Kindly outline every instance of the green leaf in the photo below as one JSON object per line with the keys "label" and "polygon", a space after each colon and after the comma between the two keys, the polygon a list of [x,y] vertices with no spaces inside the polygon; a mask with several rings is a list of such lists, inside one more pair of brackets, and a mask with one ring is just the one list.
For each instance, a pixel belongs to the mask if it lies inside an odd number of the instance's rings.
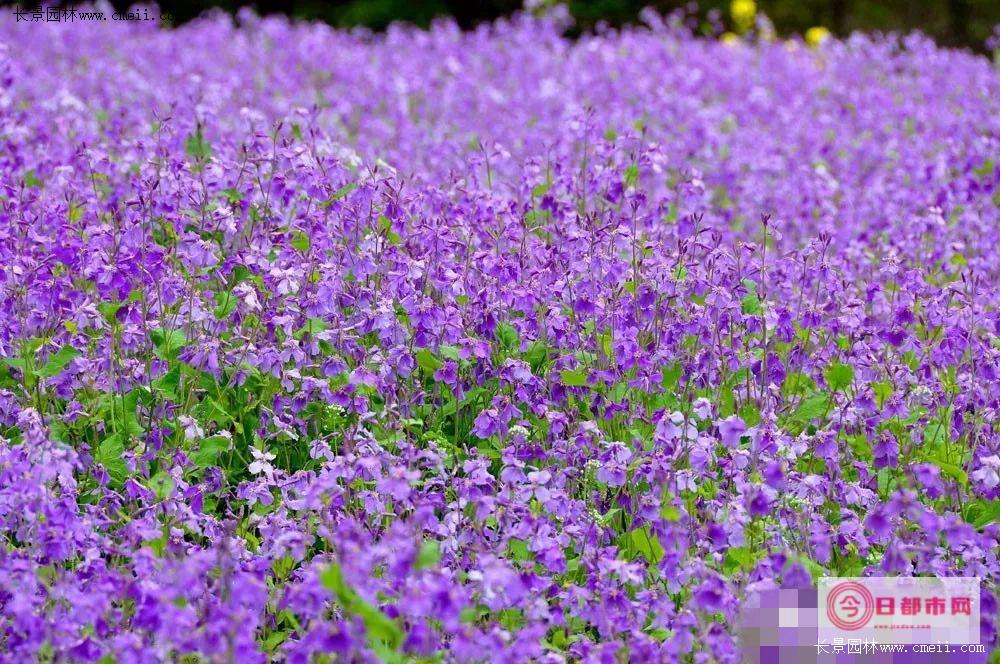
{"label": "green leaf", "polygon": [[482,616],[486,615],[488,611],[483,608],[469,606],[465,606],[460,613],[459,619],[462,624],[469,624],[478,621]]}
{"label": "green leaf", "polygon": [[519,336],[515,328],[508,323],[497,323],[495,330],[495,336],[503,348],[509,350],[517,348],[519,344]]}
{"label": "green leaf", "polygon": [[344,198],[352,192],[358,186],[357,183],[350,183],[340,188],[332,194],[330,198],[325,201],[324,206],[329,207],[334,202]]}
{"label": "green leaf", "polygon": [[732,574],[739,571],[743,572],[747,572],[751,570],[759,559],[766,553],[762,550],[755,550],[748,547],[735,547],[727,550],[723,564],[723,571],[727,574]]}
{"label": "green leaf", "polygon": [[441,556],[440,547],[440,543],[435,540],[427,540],[422,543],[419,553],[415,562],[416,569],[420,570],[430,568],[436,566],[440,560]]}
{"label": "green leaf", "polygon": [[74,223],[80,220],[83,216],[84,208],[81,206],[73,204],[70,204],[67,215],[67,218],[70,223]]}
{"label": "green leaf", "polygon": [[988,525],[1000,522],[1000,499],[982,500],[974,501],[968,504],[965,509],[965,520],[973,525],[978,529],[981,529]]}
{"label": "green leaf", "polygon": [[670,630],[662,628],[657,628],[648,630],[648,635],[652,638],[658,642],[662,642],[667,640],[672,636],[674,632]]}
{"label": "green leaf", "polygon": [[457,362],[461,361],[460,353],[460,349],[456,346],[448,344],[444,344],[439,347],[438,351],[441,356],[447,359]]}
{"label": "green leaf", "polygon": [[157,499],[161,501],[168,497],[175,486],[172,478],[167,473],[159,472],[149,478],[148,485],[155,495]]}
{"label": "green leaf", "polygon": [[789,372],[784,381],[782,387],[782,393],[786,398],[800,394],[805,394],[807,391],[814,390],[816,386],[812,378],[803,372]]}
{"label": "green leaf", "polygon": [[815,394],[802,402],[796,409],[792,416],[793,420],[803,423],[807,423],[815,419],[823,416],[827,411],[829,403],[829,397],[825,394]]}
{"label": "green leaf", "polygon": [[608,512],[601,516],[598,522],[601,526],[608,527],[621,515],[623,509],[615,507],[609,510]]}
{"label": "green leaf", "polygon": [[545,343],[536,340],[532,342],[524,356],[525,359],[531,367],[533,372],[537,374],[548,358],[549,351],[548,347]]}
{"label": "green leaf", "polygon": [[973,169],[973,171],[977,177],[982,178],[991,177],[996,169],[997,165],[993,160],[987,159],[983,164],[978,167]]}
{"label": "green leaf", "polygon": [[[827,575],[826,569],[815,560],[808,556],[800,556],[799,561],[806,569],[815,582],[817,580],[821,577]],[[861,570],[858,570],[857,574],[848,574],[845,576],[860,576]],[[852,565],[849,569],[855,569]]]}
{"label": "green leaf", "polygon": [[386,643],[380,641],[376,641],[370,644],[370,647],[382,664],[410,664],[413,660],[401,654],[395,649],[390,648]]}
{"label": "green leaf", "polygon": [[218,292],[215,296],[216,307],[214,311],[214,315],[221,320],[229,317],[237,307],[238,303],[238,299],[229,292]]}
{"label": "green leaf", "polygon": [[924,430],[923,435],[923,440],[925,448],[935,448],[939,447],[947,442],[948,427],[937,420],[929,422]]}
{"label": "green leaf", "polygon": [[631,531],[629,535],[632,547],[651,564],[656,564],[664,557],[664,549],[656,536],[651,533],[648,525]]}
{"label": "green leaf", "polygon": [[423,370],[429,374],[432,374],[442,366],[442,361],[433,354],[429,349],[421,348],[415,352],[415,358],[418,364]]}
{"label": "green leaf", "polygon": [[5,357],[3,360],[6,365],[23,373],[27,373],[27,364],[24,358],[16,357]]}
{"label": "green leaf", "polygon": [[221,193],[225,196],[229,203],[232,205],[242,202],[243,196],[241,192],[233,188],[227,188],[223,189]]}
{"label": "green leaf", "polygon": [[106,322],[113,326],[117,321],[117,313],[122,306],[122,303],[116,302],[102,302],[97,304],[97,309],[102,315]]}
{"label": "green leaf", "polygon": [[207,419],[216,421],[219,424],[224,426],[233,420],[233,416],[228,411],[226,407],[215,398],[209,397],[204,403],[203,409]]}
{"label": "green leaf", "polygon": [[81,354],[80,351],[70,346],[63,346],[59,351],[49,356],[45,364],[37,372],[38,377],[52,377],[58,375],[70,362]]}
{"label": "green leaf", "polygon": [[34,170],[28,170],[23,177],[24,186],[28,188],[42,188],[43,184],[42,180],[37,175]]}
{"label": "green leaf", "polygon": [[178,329],[173,329],[168,332],[161,329],[156,329],[150,332],[150,337],[155,345],[156,349],[156,354],[163,359],[174,359],[187,340],[184,332]]}
{"label": "green leaf", "polygon": [[610,332],[603,332],[599,337],[600,345],[605,357],[610,358],[614,358],[612,339]]}
{"label": "green leaf", "polygon": [[265,652],[274,654],[283,642],[284,643],[288,638],[289,634],[286,632],[272,632],[263,642],[262,646]]}
{"label": "green leaf", "polygon": [[393,651],[398,649],[403,639],[403,632],[396,622],[388,617],[377,608],[368,603],[352,588],[345,581],[342,570],[338,564],[334,563],[321,573],[320,579],[323,586],[333,593],[346,612],[360,617],[365,627],[370,646],[374,647],[378,644],[383,644]]}
{"label": "green leaf", "polygon": [[296,231],[293,236],[290,242],[291,246],[299,251],[304,253],[308,251],[311,246],[311,242],[309,237],[301,231]]}
{"label": "green leaf", "polygon": [[[140,387],[126,393],[120,397],[116,395],[108,395],[104,403],[102,413],[108,425],[117,431],[121,431],[126,436],[137,436],[142,434],[143,430],[139,423],[136,412],[141,394]],[[124,431],[120,430],[123,425]]]}
{"label": "green leaf", "polygon": [[172,401],[179,401],[178,392],[180,385],[180,366],[174,366],[171,370],[153,381],[152,386],[153,388],[162,392]]}
{"label": "green leaf", "polygon": [[756,294],[746,294],[741,300],[741,310],[744,315],[757,315],[761,314],[763,310],[761,302]]}
{"label": "green leaf", "polygon": [[516,561],[527,561],[533,558],[532,554],[528,547],[528,541],[516,538],[511,538],[508,542],[508,549],[510,557]]}
{"label": "green leaf", "polygon": [[320,574],[320,581],[325,588],[334,594],[338,601],[346,607],[353,601],[356,596],[354,590],[344,581],[342,570],[339,564],[333,563]]}
{"label": "green leaf", "polygon": [[[849,554],[840,558],[836,568],[836,576],[851,577],[856,577],[863,576],[864,569],[867,565],[866,560],[857,554]],[[806,560],[810,560],[812,564],[819,568],[819,573],[813,573],[813,578],[815,579],[825,574],[825,569],[810,559],[806,558]],[[810,572],[814,571],[806,565]]]}
{"label": "green leaf", "polygon": [[625,187],[635,187],[638,181],[639,171],[638,165],[633,163],[627,167],[623,179]]}
{"label": "green leaf", "polygon": [[477,386],[470,389],[465,393],[465,397],[457,404],[455,400],[449,400],[441,409],[441,414],[445,417],[453,416],[459,406],[464,407],[475,404],[481,395],[485,393],[484,388]]}
{"label": "green leaf", "polygon": [[828,366],[824,374],[828,385],[831,390],[835,392],[846,388],[852,384],[854,377],[854,369],[849,365],[839,363],[835,363]]}
{"label": "green leaf", "polygon": [[293,333],[293,337],[298,340],[303,339],[306,335],[313,336],[328,329],[329,326],[326,322],[319,318],[309,318],[304,326],[303,326]]}
{"label": "green leaf", "polygon": [[122,457],[124,450],[121,433],[115,433],[104,439],[99,445],[93,459],[105,469],[115,485],[123,484],[128,475],[127,467]]}
{"label": "green leaf", "polygon": [[745,279],[741,282],[748,291],[741,301],[741,312],[747,315],[757,315],[761,314],[763,310],[761,302],[758,296],[757,284],[750,279]]}
{"label": "green leaf", "polygon": [[212,157],[212,151],[210,146],[205,140],[200,126],[194,133],[188,136],[186,141],[185,148],[187,155],[197,162],[205,161]]}
{"label": "green leaf", "polygon": [[223,436],[213,436],[199,441],[197,449],[188,456],[197,468],[207,468],[217,465],[217,460],[220,455],[231,448],[231,440]]}
{"label": "green leaf", "polygon": [[885,381],[872,383],[873,392],[876,398],[877,405],[882,408],[886,402],[892,395],[894,390],[891,382]]}
{"label": "green leaf", "polygon": [[677,385],[682,374],[682,365],[678,362],[676,362],[671,365],[665,366],[661,368],[661,385],[665,390],[669,390],[673,388]]}
{"label": "green leaf", "polygon": [[560,374],[561,382],[567,386],[587,386],[587,373],[582,370],[563,370]]}
{"label": "green leaf", "polygon": [[668,504],[661,505],[661,518],[669,522],[676,522],[680,521],[682,514],[678,508]]}

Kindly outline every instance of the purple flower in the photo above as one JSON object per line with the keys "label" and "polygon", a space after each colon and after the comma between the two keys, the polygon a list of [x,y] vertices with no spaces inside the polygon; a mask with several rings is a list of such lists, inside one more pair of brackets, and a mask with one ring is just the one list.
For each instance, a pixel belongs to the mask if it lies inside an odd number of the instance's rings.
{"label": "purple flower", "polygon": [[473,423],[472,433],[478,437],[484,439],[488,438],[498,433],[500,429],[499,424],[499,415],[497,409],[493,408],[489,408],[480,412]]}
{"label": "purple flower", "polygon": [[434,379],[450,386],[454,386],[458,384],[457,375],[458,367],[457,363],[451,360],[445,360],[441,367],[436,370],[433,375]]}
{"label": "purple flower", "polygon": [[890,467],[894,468],[898,466],[899,447],[894,437],[889,432],[882,432],[878,440],[872,448],[874,459],[874,464],[876,468],[881,468]]}
{"label": "purple flower", "polygon": [[[448,661],[737,661],[736,634],[745,588],[812,587],[807,563],[833,572],[973,576],[994,588],[1000,577],[991,507],[999,497],[1000,241],[996,222],[1000,74],[978,55],[936,47],[928,37],[859,35],[807,49],[767,38],[742,39],[736,48],[648,10],[641,26],[568,38],[565,9],[534,10],[471,33],[446,20],[371,36],[277,18],[207,16],[168,30],[152,22],[0,24],[0,533],[0,640],[6,660],[146,662],[172,658],[245,662],[374,661],[384,651]],[[984,644],[996,646],[994,593],[983,591]]]}
{"label": "purple flower", "polygon": [[715,575],[711,575],[699,584],[692,596],[692,604],[693,608],[709,613],[714,613],[723,610],[724,604],[728,593],[723,582]]}
{"label": "purple flower", "polygon": [[767,494],[765,490],[759,489],[751,492],[750,496],[747,502],[747,508],[749,513],[754,517],[767,515],[771,513],[771,499]]}
{"label": "purple flower", "polygon": [[885,539],[892,532],[893,528],[891,520],[884,510],[877,508],[868,514],[864,522],[867,529],[874,534],[876,539],[880,541]]}
{"label": "purple flower", "polygon": [[738,416],[734,415],[722,420],[716,421],[720,438],[723,444],[730,448],[739,448],[741,435],[746,431],[746,427],[743,421]]}
{"label": "purple flower", "polygon": [[697,398],[693,404],[693,413],[700,419],[706,419],[711,417],[712,409],[712,404],[707,398]]}

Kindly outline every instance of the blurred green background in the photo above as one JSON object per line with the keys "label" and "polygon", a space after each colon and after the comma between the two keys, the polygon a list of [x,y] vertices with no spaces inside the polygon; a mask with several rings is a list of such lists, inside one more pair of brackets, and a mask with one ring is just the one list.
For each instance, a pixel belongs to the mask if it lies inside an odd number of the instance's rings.
{"label": "blurred green background", "polygon": [[[995,26],[1000,23],[1000,0],[756,0],[757,8],[771,19],[779,34],[802,33],[814,26],[822,26],[841,36],[855,30],[900,31],[920,30],[934,37],[939,43],[982,51]],[[346,0],[327,2],[316,0],[258,0],[248,3],[262,13],[283,13],[297,18],[322,20],[338,26],[366,26],[379,31],[395,20],[425,26],[437,16],[452,16],[465,28],[517,11],[523,3],[519,0]],[[602,21],[615,25],[634,22],[642,7],[651,6],[665,13],[691,3],[666,0],[569,0],[567,4],[576,22],[575,31],[589,30]],[[171,13],[177,22],[183,22],[214,6],[232,12],[248,2],[239,0],[222,0],[218,2],[197,2],[190,0],[161,1],[161,9]],[[697,15],[704,19],[714,9],[723,25],[732,30],[729,0],[702,0],[698,5]],[[118,8],[126,8],[130,3],[112,2]]]}

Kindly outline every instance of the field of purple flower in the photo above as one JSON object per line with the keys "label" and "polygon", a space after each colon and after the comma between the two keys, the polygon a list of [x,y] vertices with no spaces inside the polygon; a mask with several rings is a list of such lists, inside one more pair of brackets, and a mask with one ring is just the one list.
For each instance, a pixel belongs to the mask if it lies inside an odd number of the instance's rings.
{"label": "field of purple flower", "polygon": [[749,588],[809,586],[820,575],[953,575],[982,577],[982,642],[996,646],[1000,565],[1000,74],[986,58],[939,48],[922,37],[727,41],[696,39],[679,23],[650,14],[644,26],[568,40],[554,17],[522,16],[463,34],[450,23],[375,36],[246,15],[238,22],[212,16],[170,31],[147,23],[0,25],[0,660],[24,661],[728,662],[738,660],[737,615]]}

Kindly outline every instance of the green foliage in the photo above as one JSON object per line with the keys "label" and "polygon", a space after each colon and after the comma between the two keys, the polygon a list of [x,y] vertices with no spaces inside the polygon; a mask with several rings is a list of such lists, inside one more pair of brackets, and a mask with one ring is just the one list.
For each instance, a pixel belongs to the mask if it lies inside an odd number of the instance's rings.
{"label": "green foliage", "polygon": [[508,542],[508,551],[511,558],[516,561],[525,561],[532,560],[533,556],[528,547],[528,542],[524,540],[516,538],[511,538]]}
{"label": "green foliage", "polygon": [[111,479],[113,486],[120,487],[124,482],[128,474],[127,467],[122,457],[125,450],[121,433],[115,433],[104,439],[99,445],[94,456],[95,462],[101,465],[106,471]]}
{"label": "green foliage", "polygon": [[763,307],[757,292],[757,283],[745,279],[742,284],[747,288],[748,292],[741,300],[741,310],[743,314],[755,316],[763,313]]}
{"label": "green foliage", "polygon": [[24,174],[23,183],[26,188],[42,188],[43,184],[42,180],[37,175],[34,170],[29,170]]}
{"label": "green foliage", "polygon": [[346,582],[340,564],[333,563],[321,573],[321,584],[333,594],[336,601],[346,614],[359,616],[365,627],[370,647],[382,653],[395,654],[402,643],[404,635],[400,626],[376,607],[367,602]]}
{"label": "green foliage", "polygon": [[236,309],[238,305],[238,299],[230,292],[221,292],[216,294],[215,299],[216,307],[213,314],[220,320],[228,318]]}
{"label": "green foliage", "polygon": [[414,356],[417,362],[418,366],[428,374],[432,374],[435,372],[442,366],[443,362],[435,356],[433,352],[425,348],[417,350]]}
{"label": "green foliage", "polygon": [[304,325],[293,333],[293,337],[297,340],[301,340],[307,336],[313,336],[328,329],[329,325],[324,321],[322,319],[313,317],[308,319],[305,325]]}
{"label": "green foliage", "polygon": [[203,135],[200,125],[193,134],[188,136],[185,143],[185,150],[187,155],[197,164],[204,162],[211,158],[212,154],[212,148],[205,139]]}
{"label": "green foliage", "polygon": [[852,384],[854,377],[854,370],[851,366],[840,363],[833,363],[827,367],[824,373],[827,383],[830,388],[833,392],[844,390]]}
{"label": "green foliage", "polygon": [[825,415],[829,407],[830,401],[829,396],[820,392],[811,396],[802,401],[791,415],[791,420],[803,423],[808,423]]}
{"label": "green foliage", "polygon": [[170,495],[175,485],[173,479],[166,473],[160,472],[149,478],[148,485],[160,502]]}
{"label": "green foliage", "polygon": [[497,340],[505,351],[510,351],[516,349],[519,345],[519,336],[515,328],[508,323],[497,323],[495,334]]}
{"label": "green foliage", "polygon": [[565,386],[577,387],[586,386],[588,382],[587,373],[583,370],[564,370],[560,372],[561,381]]}
{"label": "green foliage", "polygon": [[150,335],[154,345],[157,356],[162,359],[169,360],[176,359],[179,350],[182,349],[186,342],[186,338],[184,334],[181,330],[175,329],[169,331],[165,331],[161,329],[157,329],[152,331]]}
{"label": "green foliage", "polygon": [[441,558],[440,543],[435,540],[427,540],[422,543],[419,553],[415,562],[415,566],[417,570],[421,570],[433,567],[437,565]]}
{"label": "green foliage", "polygon": [[749,572],[766,553],[766,551],[760,550],[756,550],[750,547],[745,546],[743,547],[734,547],[727,550],[724,558],[723,567],[723,572],[728,575],[732,575],[739,572]]}
{"label": "green foliage", "polygon": [[296,231],[293,236],[290,242],[290,245],[297,250],[303,253],[308,252],[311,246],[311,242],[308,236],[304,233],[300,231]]}
{"label": "green foliage", "polygon": [[981,529],[991,524],[1000,523],[1000,499],[982,500],[971,501],[965,505],[963,512],[964,519],[975,526],[976,528]]}
{"label": "green foliage", "polygon": [[232,447],[232,441],[222,436],[213,436],[200,441],[196,449],[191,453],[190,458],[192,462],[197,468],[201,469],[217,465],[221,455]]}
{"label": "green foliage", "polygon": [[663,557],[665,552],[658,538],[652,534],[648,525],[635,529],[629,532],[627,541],[624,547],[630,554],[630,558],[634,558],[639,555],[646,560],[649,564],[656,565]]}

